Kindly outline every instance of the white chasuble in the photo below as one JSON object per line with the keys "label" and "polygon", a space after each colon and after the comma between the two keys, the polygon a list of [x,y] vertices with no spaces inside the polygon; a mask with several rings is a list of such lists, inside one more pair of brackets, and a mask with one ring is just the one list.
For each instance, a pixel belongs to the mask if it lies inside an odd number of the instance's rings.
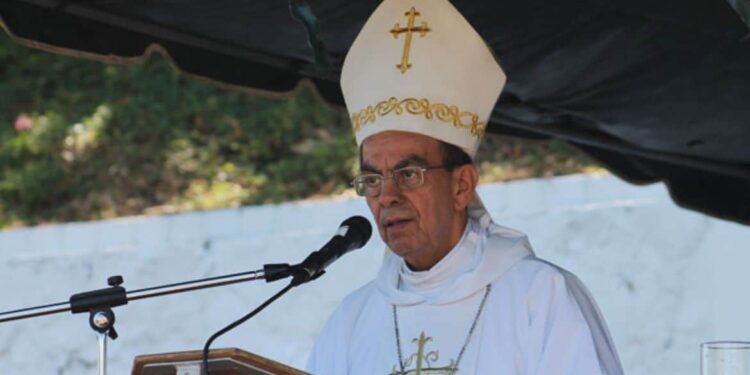
{"label": "white chasuble", "polygon": [[491,374],[514,375],[623,375],[617,354],[604,322],[590,294],[574,275],[535,257],[525,236],[519,232],[493,224],[483,207],[473,207],[464,235],[455,248],[430,270],[419,272],[409,270],[402,258],[388,251],[377,278],[348,296],[332,315],[318,339],[308,362],[308,372],[320,375],[396,375]]}

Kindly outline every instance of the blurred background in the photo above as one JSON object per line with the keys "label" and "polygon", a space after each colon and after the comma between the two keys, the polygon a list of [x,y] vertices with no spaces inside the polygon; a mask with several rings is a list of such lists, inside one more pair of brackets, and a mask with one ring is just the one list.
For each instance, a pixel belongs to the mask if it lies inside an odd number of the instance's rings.
{"label": "blurred background", "polygon": [[[312,89],[302,86],[292,93],[261,96],[187,78],[176,71],[162,55],[154,54],[136,65],[111,65],[38,51],[13,43],[8,35],[0,32],[0,114],[5,125],[0,128],[0,227],[6,228],[47,223],[91,220],[143,214],[163,214],[352,194],[349,184],[357,167],[356,149],[346,110],[326,104]],[[591,159],[562,141],[533,141],[487,134],[478,157],[483,182],[499,181],[580,173],[607,173]]]}

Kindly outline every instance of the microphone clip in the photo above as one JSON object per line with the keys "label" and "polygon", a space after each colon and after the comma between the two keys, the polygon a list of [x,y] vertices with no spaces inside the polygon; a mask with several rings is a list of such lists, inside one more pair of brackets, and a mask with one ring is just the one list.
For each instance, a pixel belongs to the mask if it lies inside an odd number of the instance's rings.
{"label": "microphone clip", "polygon": [[267,283],[275,281],[289,277],[293,275],[295,271],[297,266],[291,266],[286,263],[278,263],[274,264],[267,264],[263,266],[264,278]]}

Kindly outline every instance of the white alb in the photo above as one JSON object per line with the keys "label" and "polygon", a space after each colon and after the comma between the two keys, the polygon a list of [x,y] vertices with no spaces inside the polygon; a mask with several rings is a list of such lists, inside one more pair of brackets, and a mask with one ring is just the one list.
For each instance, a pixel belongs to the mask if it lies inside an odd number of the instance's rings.
{"label": "white alb", "polygon": [[[315,346],[308,362],[308,372],[322,375],[400,374],[393,316],[393,305],[397,308],[405,374],[416,375],[467,374],[540,375],[623,375],[622,367],[605,323],[591,295],[575,275],[535,257],[525,235],[493,223],[480,203],[470,210],[470,219],[462,238],[446,257],[427,272],[410,271],[402,259],[389,251],[376,279],[346,297],[330,318]],[[455,363],[488,284],[491,290],[474,332],[457,369]]]}

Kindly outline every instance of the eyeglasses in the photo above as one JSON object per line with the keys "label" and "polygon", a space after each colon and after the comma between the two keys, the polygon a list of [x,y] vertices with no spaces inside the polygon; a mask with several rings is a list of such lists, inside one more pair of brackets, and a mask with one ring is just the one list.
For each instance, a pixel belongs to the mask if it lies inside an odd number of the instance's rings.
{"label": "eyeglasses", "polygon": [[378,196],[381,192],[383,183],[388,179],[393,179],[395,185],[402,190],[410,190],[424,185],[424,172],[435,169],[447,168],[443,165],[438,166],[430,166],[426,167],[420,166],[409,166],[402,168],[396,169],[384,176],[380,174],[362,174],[355,177],[351,184],[355,189],[358,195],[370,197]]}

